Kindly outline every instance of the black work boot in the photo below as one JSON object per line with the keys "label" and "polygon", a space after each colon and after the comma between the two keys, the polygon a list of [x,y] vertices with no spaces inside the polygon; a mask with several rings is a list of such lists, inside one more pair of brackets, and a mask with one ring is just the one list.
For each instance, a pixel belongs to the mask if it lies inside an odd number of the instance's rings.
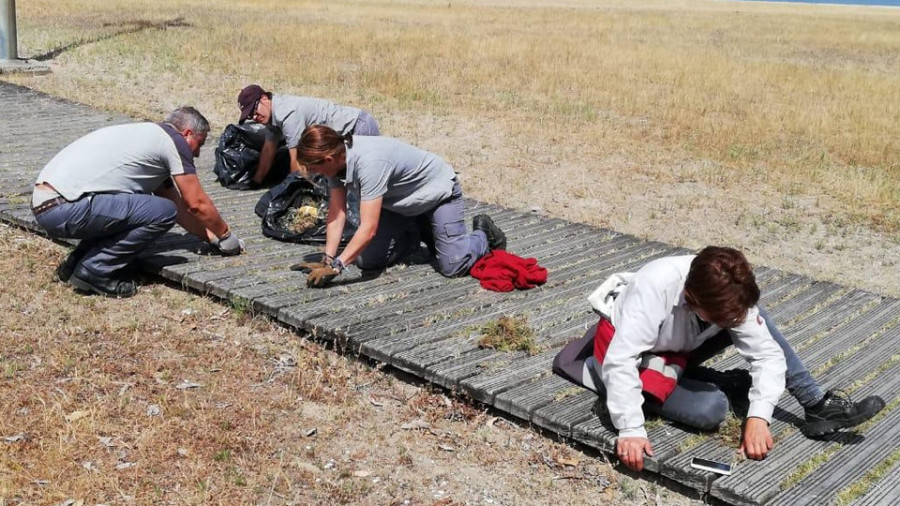
{"label": "black work boot", "polygon": [[878,396],[870,396],[854,403],[847,395],[832,391],[828,391],[822,401],[815,406],[805,408],[805,414],[806,424],[800,429],[806,437],[818,437],[835,431],[839,429],[853,427],[871,418],[885,407],[885,401]]}
{"label": "black work boot", "polygon": [[57,280],[61,282],[67,282],[71,276],[79,260],[76,256],[74,250],[56,267],[55,273]]}
{"label": "black work boot", "polygon": [[137,289],[134,282],[98,276],[93,274],[82,266],[78,266],[74,271],[69,279],[69,283],[78,289],[85,292],[98,294],[106,297],[117,298],[127,298],[137,294]]}
{"label": "black work boot", "polygon": [[77,265],[81,260],[85,252],[81,251],[76,247],[67,256],[57,267],[55,271],[56,278],[61,282],[67,282],[74,271]]}
{"label": "black work boot", "polygon": [[481,214],[473,217],[473,229],[483,231],[487,237],[488,245],[490,250],[506,250],[506,236],[487,214]]}

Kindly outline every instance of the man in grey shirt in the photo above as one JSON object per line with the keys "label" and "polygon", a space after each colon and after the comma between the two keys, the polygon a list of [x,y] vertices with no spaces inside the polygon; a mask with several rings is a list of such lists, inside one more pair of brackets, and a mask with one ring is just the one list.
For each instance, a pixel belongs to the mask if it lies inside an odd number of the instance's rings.
{"label": "man in grey shirt", "polygon": [[130,297],[136,293],[135,283],[122,275],[122,270],[145,248],[178,223],[186,230],[215,246],[222,254],[232,255],[241,253],[242,243],[231,231],[200,184],[193,161],[205,142],[209,129],[208,121],[194,108],[182,107],[172,112],[163,123],[137,123],[105,127],[80,138],[59,152],[41,171],[36,181],[32,203],[33,215],[52,237],[80,239],[80,243],[57,269],[57,277],[83,291],[111,297]]}
{"label": "man in grey shirt", "polygon": [[379,136],[380,132],[377,122],[367,111],[352,107],[339,105],[324,99],[275,94],[266,91],[258,85],[254,84],[243,88],[238,97],[238,104],[241,111],[240,125],[249,120],[268,126],[268,135],[260,154],[260,159],[252,180],[257,185],[261,184],[270,171],[275,155],[278,142],[283,138],[289,151],[291,172],[297,172],[301,170],[297,160],[297,146],[303,130],[308,126],[319,124],[328,126],[341,134],[354,134],[360,136]]}

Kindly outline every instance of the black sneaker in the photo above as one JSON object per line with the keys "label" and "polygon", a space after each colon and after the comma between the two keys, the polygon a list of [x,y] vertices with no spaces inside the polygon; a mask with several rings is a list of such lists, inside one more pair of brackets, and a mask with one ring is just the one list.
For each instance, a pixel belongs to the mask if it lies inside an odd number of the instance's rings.
{"label": "black sneaker", "polygon": [[483,231],[487,237],[489,249],[492,250],[505,250],[507,244],[505,235],[489,216],[484,214],[474,216],[473,221],[473,229]]}
{"label": "black sneaker", "polygon": [[878,396],[869,396],[855,403],[845,394],[829,390],[822,401],[814,407],[805,408],[805,414],[806,424],[800,429],[806,437],[816,437],[831,433],[839,429],[853,427],[871,418],[885,407],[885,401]]}
{"label": "black sneaker", "polygon": [[89,293],[93,293],[107,297],[114,298],[127,298],[137,294],[137,289],[134,282],[102,277],[91,274],[87,269],[79,266],[74,271],[68,281],[79,290]]}

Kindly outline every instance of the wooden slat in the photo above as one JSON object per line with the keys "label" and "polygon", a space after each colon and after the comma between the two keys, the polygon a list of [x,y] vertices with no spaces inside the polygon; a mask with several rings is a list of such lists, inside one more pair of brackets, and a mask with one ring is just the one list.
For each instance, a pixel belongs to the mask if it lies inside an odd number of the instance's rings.
{"label": "wooden slat", "polygon": [[[779,486],[795,469],[815,456],[838,443],[847,444],[858,442],[855,435],[851,432],[834,433],[823,440],[808,439],[799,432],[799,426],[802,422],[802,409],[790,396],[785,396],[779,406],[789,404],[788,408],[797,418],[792,424],[777,419],[771,428],[774,435],[787,433],[777,444],[765,461],[750,461],[742,462],[739,471],[732,476],[719,479],[712,485],[711,494],[733,504],[763,504],[780,492]],[[893,370],[884,372],[879,382],[871,384],[869,388],[855,393],[854,398],[858,399],[868,395],[880,395],[890,401],[900,389],[900,364],[895,364]],[[772,475],[779,476],[779,480],[766,480],[765,478]],[[842,458],[840,452],[831,459]]]}
{"label": "wooden slat", "polygon": [[896,506],[900,501],[900,462],[897,462],[881,479],[876,481],[867,491],[850,504],[852,506]]}
{"label": "wooden slat", "polygon": [[876,455],[885,455],[885,446],[887,442],[893,442],[896,449],[896,443],[900,438],[900,409],[896,408],[886,416],[884,421],[863,434],[862,440],[850,441],[835,455],[794,486],[776,496],[768,504],[772,506],[810,506],[824,504],[833,498],[835,494],[861,477],[868,471]]}

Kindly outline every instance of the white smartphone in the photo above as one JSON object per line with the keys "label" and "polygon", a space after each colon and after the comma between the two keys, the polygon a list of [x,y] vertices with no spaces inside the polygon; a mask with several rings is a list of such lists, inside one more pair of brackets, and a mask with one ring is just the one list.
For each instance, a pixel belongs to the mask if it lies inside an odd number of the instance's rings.
{"label": "white smartphone", "polygon": [[694,468],[724,475],[732,475],[732,466],[731,464],[719,462],[711,460],[693,457],[691,461],[690,466]]}

